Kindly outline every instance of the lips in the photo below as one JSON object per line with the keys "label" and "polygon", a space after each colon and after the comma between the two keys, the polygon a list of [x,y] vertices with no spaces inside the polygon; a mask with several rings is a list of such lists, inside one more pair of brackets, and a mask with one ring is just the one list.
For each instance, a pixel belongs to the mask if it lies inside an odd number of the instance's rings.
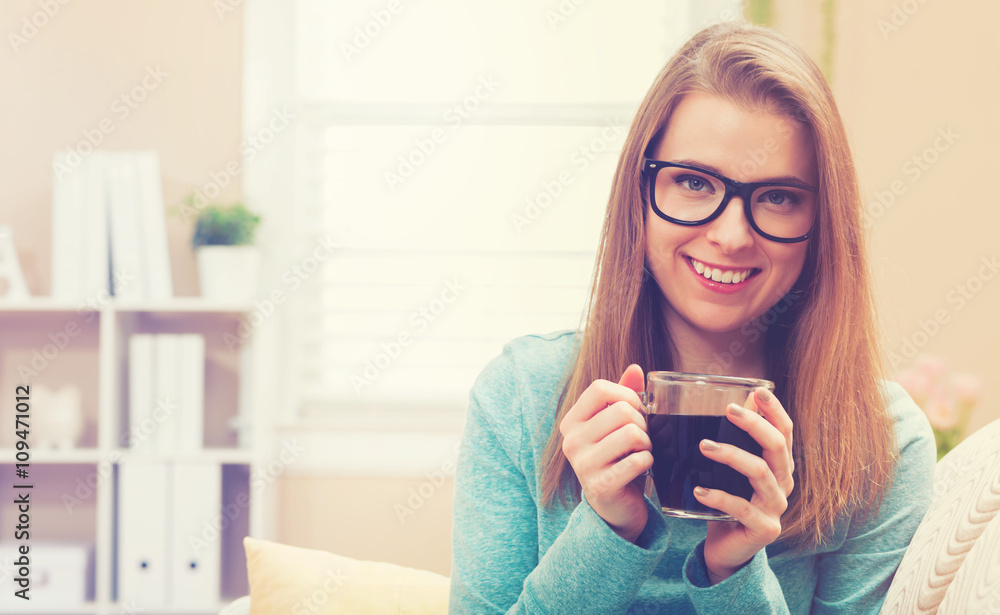
{"label": "lips", "polygon": [[690,264],[697,274],[701,275],[705,278],[721,284],[739,284],[759,272],[760,268],[733,267],[713,266],[697,260],[691,257],[686,257]]}

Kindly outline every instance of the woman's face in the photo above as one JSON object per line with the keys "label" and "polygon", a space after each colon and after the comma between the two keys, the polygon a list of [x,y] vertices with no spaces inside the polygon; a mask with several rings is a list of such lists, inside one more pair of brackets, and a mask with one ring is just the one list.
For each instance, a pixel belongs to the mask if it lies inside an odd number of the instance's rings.
{"label": "woman's face", "polygon": [[[734,331],[764,313],[790,290],[803,268],[809,240],[797,243],[779,243],[757,235],[744,216],[742,199],[733,197],[720,217],[701,226],[681,226],[658,217],[649,205],[646,217],[647,266],[667,299],[667,324],[672,332],[683,326],[714,334]],[[664,136],[652,157],[659,160],[692,164],[741,182],[757,182],[793,177],[811,186],[818,186],[814,143],[809,129],[788,116],[744,111],[725,100],[702,92],[687,94],[675,108]],[[750,270],[750,276],[738,284],[713,281],[695,269],[709,267],[739,274]]]}

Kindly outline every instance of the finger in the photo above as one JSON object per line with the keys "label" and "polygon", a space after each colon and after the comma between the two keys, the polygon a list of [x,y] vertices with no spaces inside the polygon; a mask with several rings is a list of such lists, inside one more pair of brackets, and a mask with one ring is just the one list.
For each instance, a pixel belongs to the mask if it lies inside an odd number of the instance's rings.
{"label": "finger", "polygon": [[730,404],[727,408],[727,416],[732,423],[745,430],[762,448],[762,456],[787,496],[793,488],[791,457],[785,436],[765,417],[749,411],[735,404]]}
{"label": "finger", "polygon": [[755,390],[754,399],[755,404],[760,413],[785,436],[788,450],[792,451],[793,422],[778,399],[768,390],[764,388],[759,388]]}
{"label": "finger", "polygon": [[628,366],[620,379],[618,384],[629,388],[638,393],[645,390],[644,376],[642,368],[636,364],[632,364]]}
{"label": "finger", "polygon": [[651,451],[651,442],[645,431],[633,423],[629,423],[611,433],[602,440],[582,451],[579,457],[579,462],[582,467],[594,471],[600,471],[613,465],[634,452]]}
{"label": "finger", "polygon": [[613,494],[619,492],[632,482],[652,468],[653,460],[652,454],[645,450],[632,453],[611,465],[595,473],[594,477],[586,487],[589,493]]}
{"label": "finger", "polygon": [[760,457],[733,445],[722,443],[717,443],[710,440],[702,440],[700,447],[703,454],[708,458],[726,465],[747,477],[755,493],[755,497],[761,500],[760,505],[764,510],[779,516],[787,510],[787,499],[786,494],[779,484],[769,465]]}
{"label": "finger", "polygon": [[751,539],[758,544],[771,544],[779,537],[781,530],[780,519],[776,516],[770,515],[748,501],[720,490],[697,487],[693,490],[695,497],[703,504],[728,514],[745,527]]}
{"label": "finger", "polygon": [[564,421],[572,422],[585,422],[609,405],[619,401],[626,401],[636,409],[641,409],[641,402],[637,393],[631,388],[605,380],[595,380],[580,396],[578,400],[564,418]]}
{"label": "finger", "polygon": [[618,429],[629,424],[634,424],[645,433],[647,425],[645,415],[634,408],[626,402],[617,402],[601,410],[581,427],[581,434],[588,442],[599,442]]}

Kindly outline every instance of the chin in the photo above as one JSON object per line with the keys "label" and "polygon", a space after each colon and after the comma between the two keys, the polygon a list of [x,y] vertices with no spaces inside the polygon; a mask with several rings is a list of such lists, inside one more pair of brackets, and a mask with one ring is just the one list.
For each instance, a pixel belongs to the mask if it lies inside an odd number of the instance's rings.
{"label": "chin", "polygon": [[718,334],[731,333],[739,330],[745,324],[750,321],[743,318],[707,318],[700,316],[699,318],[691,319],[687,319],[690,324],[702,331],[713,334]]}

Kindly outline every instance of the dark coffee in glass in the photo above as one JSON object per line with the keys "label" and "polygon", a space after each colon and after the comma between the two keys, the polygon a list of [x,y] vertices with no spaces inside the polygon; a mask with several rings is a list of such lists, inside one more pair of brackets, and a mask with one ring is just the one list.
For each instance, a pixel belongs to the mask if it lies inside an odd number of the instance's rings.
{"label": "dark coffee in glass", "polygon": [[762,387],[773,391],[774,383],[764,380],[671,372],[650,372],[644,402],[647,415],[647,427],[652,444],[653,464],[646,490],[651,496],[653,488],[665,515],[686,518],[717,520],[732,520],[731,516],[701,504],[692,492],[696,486],[720,490],[750,500],[753,490],[747,478],[727,465],[710,460],[701,453],[700,442],[704,439],[731,444],[760,457],[763,449],[750,435],[730,421],[725,415],[727,404],[734,403],[745,407],[754,390]]}

